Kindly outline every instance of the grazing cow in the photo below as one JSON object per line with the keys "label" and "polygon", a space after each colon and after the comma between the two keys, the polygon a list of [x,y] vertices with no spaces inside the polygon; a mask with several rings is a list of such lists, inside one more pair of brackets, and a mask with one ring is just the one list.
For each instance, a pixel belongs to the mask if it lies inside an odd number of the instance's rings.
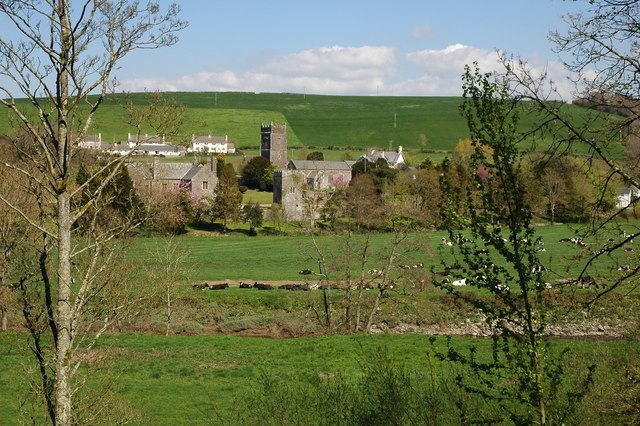
{"label": "grazing cow", "polygon": [[442,239],[441,237],[441,242],[443,245],[452,246],[453,246],[453,243],[451,241],[447,241],[447,239],[443,237]]}
{"label": "grazing cow", "polygon": [[195,290],[203,290],[208,288],[208,284],[206,283],[203,283],[199,284],[195,284],[191,287]]}
{"label": "grazing cow", "polygon": [[625,265],[618,267],[617,271],[630,271],[630,269],[631,269],[629,265]]}
{"label": "grazing cow", "polygon": [[455,286],[465,286],[466,284],[466,278],[464,278],[459,280],[453,281],[452,285]]}
{"label": "grazing cow", "polygon": [[597,281],[593,277],[586,275],[587,276],[583,276],[578,279],[578,284],[580,288],[588,288],[594,286],[592,287],[598,288],[598,286]]}
{"label": "grazing cow", "polygon": [[380,276],[382,275],[384,271],[382,270],[373,269],[369,269],[368,272],[368,274],[375,276]]}
{"label": "grazing cow", "polygon": [[298,274],[303,275],[309,275],[313,273],[312,270],[308,269],[304,269],[298,272],[300,273]]}
{"label": "grazing cow", "polygon": [[240,288],[247,289],[252,288],[253,286],[252,284],[243,282],[241,281],[239,285]]}
{"label": "grazing cow", "polygon": [[259,290],[272,290],[273,288],[273,286],[269,284],[255,282],[253,286],[253,287],[258,289]]}

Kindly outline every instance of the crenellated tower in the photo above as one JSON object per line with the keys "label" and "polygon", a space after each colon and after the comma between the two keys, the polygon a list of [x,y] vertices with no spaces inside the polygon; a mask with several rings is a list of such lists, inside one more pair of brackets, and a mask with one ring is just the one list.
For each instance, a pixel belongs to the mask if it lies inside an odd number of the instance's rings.
{"label": "crenellated tower", "polygon": [[270,160],[272,164],[279,168],[285,168],[287,161],[287,131],[286,124],[281,125],[271,123],[267,125],[263,124],[261,126],[261,143],[260,148],[261,156]]}

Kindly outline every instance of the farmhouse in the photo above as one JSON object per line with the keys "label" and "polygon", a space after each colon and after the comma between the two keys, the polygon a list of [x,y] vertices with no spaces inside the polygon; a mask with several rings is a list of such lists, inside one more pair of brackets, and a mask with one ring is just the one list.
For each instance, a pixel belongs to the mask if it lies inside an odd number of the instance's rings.
{"label": "farmhouse", "polygon": [[134,184],[138,188],[143,188],[150,192],[161,191],[168,191],[187,190],[196,197],[204,197],[213,195],[218,184],[217,171],[217,161],[214,157],[205,165],[198,164],[178,163],[160,162],[156,156],[152,162],[131,163],[127,165],[128,171]]}
{"label": "farmhouse", "polygon": [[227,135],[221,136],[213,136],[210,134],[203,136],[198,136],[192,135],[192,144],[190,148],[188,148],[188,152],[213,153],[235,153],[235,144],[229,141]]}
{"label": "farmhouse", "polygon": [[398,168],[406,163],[402,149],[402,146],[399,146],[397,151],[378,151],[372,150],[369,155],[365,155],[361,156],[361,159],[366,159],[370,162],[374,163],[380,159],[384,159],[391,168]]}
{"label": "farmhouse", "polygon": [[306,218],[317,219],[323,206],[332,194],[337,190],[346,188],[351,180],[351,168],[354,163],[353,161],[324,161],[290,160],[285,170],[274,172],[274,180],[273,201],[281,205],[284,211],[286,220],[293,221],[302,220]]}
{"label": "farmhouse", "polygon": [[621,188],[616,206],[617,208],[622,209],[628,207],[632,202],[640,197],[640,189],[633,187]]}
{"label": "farmhouse", "polygon": [[134,135],[128,134],[127,142],[111,143],[102,142],[101,133],[96,136],[87,136],[79,143],[79,147],[85,149],[97,150],[114,155],[127,155],[132,152],[135,155],[167,156],[171,157],[182,156],[186,150],[182,147],[174,145],[166,141],[164,136],[152,136],[146,135],[138,137]]}

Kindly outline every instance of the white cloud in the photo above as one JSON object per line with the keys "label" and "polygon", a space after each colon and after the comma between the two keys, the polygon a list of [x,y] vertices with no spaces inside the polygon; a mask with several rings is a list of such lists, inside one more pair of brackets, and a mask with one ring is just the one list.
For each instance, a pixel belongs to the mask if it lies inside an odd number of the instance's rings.
{"label": "white cloud", "polygon": [[[465,65],[477,61],[482,72],[502,71],[498,52],[460,44],[453,44],[442,49],[430,49],[407,53],[397,57],[395,48],[384,46],[371,46],[353,47],[333,46],[306,50],[271,59],[259,67],[239,73],[233,69],[216,72],[197,72],[170,80],[161,77],[123,81],[120,88],[129,91],[155,90],[172,91],[224,91],[287,92],[338,95],[372,95],[376,94],[402,96],[461,96],[461,78]],[[561,64],[557,62],[544,62],[539,57],[526,58],[534,74],[540,75],[545,72],[552,78],[563,97],[570,97],[571,87]]]}
{"label": "white cloud", "polygon": [[138,79],[123,81],[120,86],[120,90],[135,91],[145,90],[218,91],[238,91],[299,92],[326,94],[373,94],[383,86],[386,78],[395,73],[395,48],[383,46],[373,46],[353,47],[333,46],[306,50],[269,60],[260,69],[248,71],[239,75],[230,70],[219,72],[200,72],[183,76],[170,82],[161,78],[153,79]]}

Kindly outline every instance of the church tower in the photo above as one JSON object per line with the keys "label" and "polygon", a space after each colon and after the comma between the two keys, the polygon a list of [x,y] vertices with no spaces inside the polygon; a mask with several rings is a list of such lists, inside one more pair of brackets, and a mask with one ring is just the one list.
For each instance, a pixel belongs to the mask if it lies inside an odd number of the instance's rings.
{"label": "church tower", "polygon": [[286,124],[279,125],[271,123],[267,125],[263,124],[261,126],[261,144],[260,148],[261,156],[270,160],[272,164],[279,168],[285,168],[287,163],[287,143]]}

